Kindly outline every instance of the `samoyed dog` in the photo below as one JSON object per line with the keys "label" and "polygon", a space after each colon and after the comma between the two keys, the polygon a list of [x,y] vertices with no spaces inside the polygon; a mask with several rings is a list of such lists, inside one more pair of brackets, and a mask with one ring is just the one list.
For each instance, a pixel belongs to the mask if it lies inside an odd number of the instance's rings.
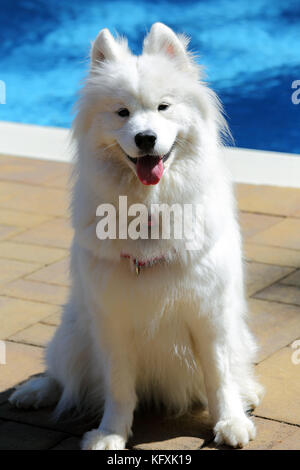
{"label": "samoyed dog", "polygon": [[[254,377],[253,368],[256,347],[246,322],[247,310],[244,293],[241,241],[232,188],[222,161],[222,135],[227,129],[217,97],[202,80],[202,72],[187,49],[188,41],[184,35],[177,35],[165,25],[156,22],[145,39],[142,56],[135,56],[130,52],[126,40],[113,37],[107,29],[101,30],[92,46],[90,71],[82,90],[73,129],[74,138],[77,146],[72,205],[72,221],[75,232],[71,254],[72,287],[60,326],[48,347],[46,356],[47,370],[44,376],[31,379],[12,394],[10,401],[14,406],[26,408],[56,405],[56,415],[72,408],[83,409],[87,407],[99,416],[99,427],[83,435],[82,449],[124,449],[131,432],[134,411],[141,400],[162,403],[172,412],[185,412],[192,404],[200,402],[208,406],[217,445],[223,443],[236,447],[245,446],[255,435],[255,426],[246,411],[258,405],[262,389]],[[134,204],[149,208],[163,203],[166,207],[191,205],[203,208],[194,219],[194,249],[188,249],[184,237],[141,238],[115,235],[100,239],[97,235],[97,208],[104,204],[114,208],[117,222],[125,217],[119,206],[119,196],[126,196],[128,207]],[[152,227],[151,214],[145,223]],[[130,216],[124,226],[129,227]]]}

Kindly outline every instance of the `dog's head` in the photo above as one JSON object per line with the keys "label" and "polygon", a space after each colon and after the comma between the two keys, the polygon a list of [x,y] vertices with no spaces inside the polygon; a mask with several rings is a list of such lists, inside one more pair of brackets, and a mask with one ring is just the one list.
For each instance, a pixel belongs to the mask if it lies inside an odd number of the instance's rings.
{"label": "dog's head", "polygon": [[135,173],[143,184],[148,185],[158,184],[163,175],[164,170],[169,168],[177,155],[188,154],[188,146],[199,144],[215,131],[214,122],[220,118],[213,93],[205,87],[199,78],[199,68],[187,50],[188,40],[184,35],[176,35],[169,27],[157,22],[152,27],[144,42],[143,52],[141,56],[133,56],[128,48],[127,41],[119,38],[115,39],[107,29],[101,30],[92,46],[91,55],[91,70],[82,94],[78,116],[75,122],[75,132],[88,134],[95,148],[104,150],[105,156],[127,166],[127,170]]}

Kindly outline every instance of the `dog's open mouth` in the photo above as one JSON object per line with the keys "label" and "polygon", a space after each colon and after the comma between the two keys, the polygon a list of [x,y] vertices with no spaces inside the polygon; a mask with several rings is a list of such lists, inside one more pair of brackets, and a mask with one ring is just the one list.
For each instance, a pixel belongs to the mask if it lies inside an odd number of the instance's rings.
{"label": "dog's open mouth", "polygon": [[151,155],[147,155],[137,158],[133,158],[127,155],[128,159],[136,165],[137,175],[140,181],[145,185],[155,185],[159,182],[162,177],[164,170],[164,164],[170,156],[172,149],[168,153],[163,156]]}

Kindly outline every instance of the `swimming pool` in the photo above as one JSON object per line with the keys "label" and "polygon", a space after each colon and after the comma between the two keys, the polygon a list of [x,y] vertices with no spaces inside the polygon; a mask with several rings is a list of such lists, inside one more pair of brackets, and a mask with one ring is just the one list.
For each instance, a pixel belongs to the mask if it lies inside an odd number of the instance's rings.
{"label": "swimming pool", "polygon": [[142,38],[153,22],[162,21],[180,33],[184,31],[192,37],[191,48],[202,55],[198,60],[206,66],[207,79],[220,96],[237,146],[251,148],[288,152],[300,153],[300,106],[292,103],[292,82],[300,78],[300,2],[296,0],[238,0],[206,0],[200,1],[188,0],[164,1],[102,0],[69,1],[45,0],[11,0],[1,3],[0,22],[0,79],[6,83],[6,104],[0,104],[0,120],[12,121],[42,125],[69,127],[72,119],[71,109],[76,97],[79,82],[86,72],[90,41],[94,39],[99,29],[106,27],[128,36],[130,46],[136,54],[140,52]]}

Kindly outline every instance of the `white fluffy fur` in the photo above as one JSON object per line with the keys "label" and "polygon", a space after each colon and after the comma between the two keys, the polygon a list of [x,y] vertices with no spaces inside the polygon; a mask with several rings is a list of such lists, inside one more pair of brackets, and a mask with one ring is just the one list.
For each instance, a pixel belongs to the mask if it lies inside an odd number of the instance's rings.
{"label": "white fluffy fur", "polygon": [[[138,57],[132,55],[123,39],[115,40],[107,30],[101,31],[92,47],[90,72],[83,89],[74,126],[74,137],[77,143],[72,211],[72,218],[75,231],[71,261],[72,284],[69,301],[65,307],[62,322],[47,350],[47,376],[29,382],[15,391],[9,401],[18,406],[42,406],[58,402],[56,410],[58,414],[70,408],[87,406],[97,413],[104,412],[99,428],[86,434],[83,441],[83,449],[123,449],[131,430],[133,415],[138,399],[162,401],[170,411],[184,412],[195,402],[208,403],[217,442],[241,447],[255,436],[255,427],[244,411],[250,406],[258,404],[261,388],[254,379],[252,365],[256,347],[246,324],[246,317],[240,235],[231,185],[222,161],[222,147],[220,135],[226,128],[216,96],[199,78],[200,72],[192,57],[186,50],[187,40],[157,22],[145,40],[143,54]],[[197,221],[199,233],[204,234],[203,247],[197,251],[187,251],[183,240],[97,240],[96,235],[96,207],[102,203],[113,203],[117,208],[119,195],[127,195],[129,204],[140,202],[148,206],[152,203],[190,203],[203,205],[203,217]],[[133,137],[147,128],[157,132],[156,151],[163,156],[176,143],[159,184],[145,187],[137,178],[134,164],[124,155],[139,156]],[[166,261],[142,270],[138,278],[130,268],[130,261],[119,258],[122,251],[141,260],[163,255]],[[129,108],[130,118],[120,118],[115,111],[122,107]],[[167,111],[159,112],[157,106],[167,100],[171,105]]]}

